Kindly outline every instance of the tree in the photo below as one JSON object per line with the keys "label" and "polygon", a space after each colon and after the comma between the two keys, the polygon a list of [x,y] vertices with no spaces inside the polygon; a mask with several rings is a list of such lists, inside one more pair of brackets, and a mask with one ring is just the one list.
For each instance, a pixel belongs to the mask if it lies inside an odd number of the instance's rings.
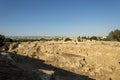
{"label": "tree", "polygon": [[89,39],[92,40],[98,40],[96,36],[93,36]]}
{"label": "tree", "polygon": [[47,39],[43,38],[41,38],[40,41],[49,41]]}
{"label": "tree", "polygon": [[79,35],[77,38],[78,42],[81,42],[81,37]]}
{"label": "tree", "polygon": [[6,42],[12,42],[14,41],[10,38],[7,38],[3,41]]}
{"label": "tree", "polygon": [[86,36],[82,36],[82,39],[87,39],[87,37]]}
{"label": "tree", "polygon": [[71,39],[67,37],[67,39],[66,37],[64,41],[66,42],[67,41],[72,41],[72,39]]}
{"label": "tree", "polygon": [[5,38],[5,36],[0,34],[0,47],[3,46]]}
{"label": "tree", "polygon": [[107,39],[111,41],[120,41],[120,30],[116,29],[117,30],[112,31],[108,34]]}
{"label": "tree", "polygon": [[54,38],[53,40],[55,41],[59,41],[59,38]]}

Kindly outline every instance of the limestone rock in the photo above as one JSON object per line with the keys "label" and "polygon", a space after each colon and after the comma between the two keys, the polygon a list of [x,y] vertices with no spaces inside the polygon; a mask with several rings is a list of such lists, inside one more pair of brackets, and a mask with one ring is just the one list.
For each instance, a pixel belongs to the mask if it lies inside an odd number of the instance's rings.
{"label": "limestone rock", "polygon": [[50,70],[49,70],[37,69],[39,70],[34,70],[32,71],[32,75],[35,80],[55,80],[55,76],[54,71]]}

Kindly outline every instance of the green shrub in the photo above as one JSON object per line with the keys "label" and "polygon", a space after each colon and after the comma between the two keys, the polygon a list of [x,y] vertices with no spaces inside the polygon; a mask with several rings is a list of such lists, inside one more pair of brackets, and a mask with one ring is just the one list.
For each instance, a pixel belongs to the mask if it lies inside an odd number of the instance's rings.
{"label": "green shrub", "polygon": [[93,36],[89,39],[92,40],[97,40],[99,39],[95,36]]}
{"label": "green shrub", "polygon": [[78,42],[81,42],[81,37],[79,35],[77,38]]}
{"label": "green shrub", "polygon": [[112,31],[108,34],[107,39],[111,41],[120,41],[120,30],[116,29],[117,30]]}
{"label": "green shrub", "polygon": [[48,39],[42,38],[41,37],[40,41],[48,41]]}
{"label": "green shrub", "polygon": [[86,36],[82,36],[82,39],[87,39],[87,37]]}
{"label": "green shrub", "polygon": [[5,36],[0,34],[0,47],[4,45]]}
{"label": "green shrub", "polygon": [[67,41],[71,41],[73,40],[69,38],[65,38],[64,42],[65,40],[65,42]]}
{"label": "green shrub", "polygon": [[14,41],[10,38],[7,38],[3,41],[6,42],[12,42]]}

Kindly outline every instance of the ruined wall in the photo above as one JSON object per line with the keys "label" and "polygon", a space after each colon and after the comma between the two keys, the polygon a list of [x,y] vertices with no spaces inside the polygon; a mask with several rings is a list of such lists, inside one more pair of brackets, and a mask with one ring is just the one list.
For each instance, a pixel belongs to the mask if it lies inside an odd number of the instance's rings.
{"label": "ruined wall", "polygon": [[[118,42],[108,42],[100,41],[102,42],[96,41],[92,41],[94,42],[87,41],[89,42],[23,42],[19,44],[15,44],[15,43],[10,45],[9,51],[11,52],[15,52],[18,54],[22,55],[27,56],[38,59],[45,60],[45,63],[48,64],[52,65],[59,68],[67,70],[78,74],[83,74],[91,77],[97,80],[120,80],[120,43]],[[18,45],[17,46],[17,47],[14,46]]]}

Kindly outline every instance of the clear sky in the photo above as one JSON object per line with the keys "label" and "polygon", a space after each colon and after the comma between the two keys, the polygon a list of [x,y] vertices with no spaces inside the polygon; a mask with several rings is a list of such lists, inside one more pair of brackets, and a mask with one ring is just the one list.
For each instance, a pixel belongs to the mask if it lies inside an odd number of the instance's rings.
{"label": "clear sky", "polygon": [[120,29],[120,0],[0,0],[0,34],[2,34],[8,36],[80,36],[93,36],[91,35],[100,36],[105,36],[112,30],[116,29]]}

